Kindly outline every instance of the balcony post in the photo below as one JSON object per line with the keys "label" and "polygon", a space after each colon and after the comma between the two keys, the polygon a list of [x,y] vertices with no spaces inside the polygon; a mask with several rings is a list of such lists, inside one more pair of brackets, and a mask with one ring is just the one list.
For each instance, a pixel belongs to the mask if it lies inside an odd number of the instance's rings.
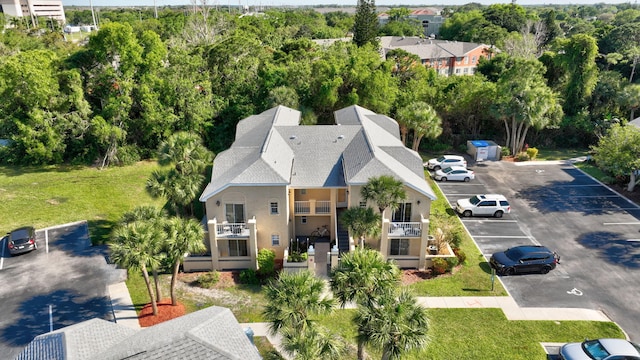
{"label": "balcony post", "polygon": [[209,238],[208,240],[210,245],[212,270],[219,270],[219,249],[217,239],[217,219],[215,218],[207,222]]}
{"label": "balcony post", "polygon": [[422,217],[421,220],[421,235],[419,253],[419,261],[418,270],[424,270],[426,266],[426,257],[428,245],[429,235],[429,220]]}
{"label": "balcony post", "polygon": [[253,269],[256,270],[258,269],[257,258],[258,249],[257,242],[257,224],[255,216],[247,221],[247,226],[249,230],[249,235],[248,244],[250,259],[250,263]]}
{"label": "balcony post", "polygon": [[382,226],[382,230],[380,242],[380,247],[379,251],[383,256],[385,260],[388,258],[389,254],[389,231],[390,223],[389,219],[383,219]]}

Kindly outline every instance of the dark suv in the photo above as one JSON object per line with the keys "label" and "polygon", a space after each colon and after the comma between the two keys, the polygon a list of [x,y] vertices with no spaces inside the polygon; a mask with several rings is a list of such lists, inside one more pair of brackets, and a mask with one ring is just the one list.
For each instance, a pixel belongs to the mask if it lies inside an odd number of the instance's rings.
{"label": "dark suv", "polygon": [[560,258],[556,253],[543,246],[526,245],[510,248],[503,252],[494,253],[491,257],[490,262],[491,267],[495,269],[498,274],[503,275],[512,275],[518,273],[525,273],[538,272],[543,274],[547,274],[551,270],[555,268]]}
{"label": "dark suv", "polygon": [[14,255],[26,252],[37,249],[35,228],[31,227],[23,227],[10,232],[8,235],[7,241],[10,254]]}

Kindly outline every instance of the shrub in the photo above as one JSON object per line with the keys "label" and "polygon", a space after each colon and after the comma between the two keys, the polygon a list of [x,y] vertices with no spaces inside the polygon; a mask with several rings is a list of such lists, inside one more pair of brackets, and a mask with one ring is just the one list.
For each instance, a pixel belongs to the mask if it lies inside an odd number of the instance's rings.
{"label": "shrub", "polygon": [[244,269],[240,274],[240,281],[242,284],[255,285],[259,285],[260,281],[255,270],[251,269]]}
{"label": "shrub", "polygon": [[275,259],[276,255],[274,250],[264,248],[264,249],[259,250],[257,258],[258,266],[259,270],[258,271],[261,276],[267,278],[272,277],[275,273]]}
{"label": "shrub", "polygon": [[616,179],[610,176],[605,176],[600,179],[600,181],[603,183],[609,185],[615,184],[616,183]]}
{"label": "shrub", "polygon": [[289,262],[303,262],[307,260],[308,256],[308,254],[306,253],[292,252],[289,256],[287,260]]}
{"label": "shrub", "polygon": [[463,250],[462,250],[459,248],[454,248],[453,250],[455,255],[456,255],[459,264],[464,264],[466,260],[466,255]]}
{"label": "shrub", "polygon": [[511,154],[510,149],[508,147],[504,146],[505,147],[501,147],[501,156],[503,157],[512,155]]}
{"label": "shrub", "polygon": [[447,261],[442,258],[435,258],[432,260],[433,264],[432,267],[434,275],[439,275],[444,274],[447,270],[448,266]]}
{"label": "shrub", "polygon": [[197,278],[196,282],[199,287],[209,289],[213,288],[218,282],[220,277],[220,274],[215,270],[211,271],[201,275]]}
{"label": "shrub", "polygon": [[451,230],[451,233],[449,243],[450,244],[452,248],[459,248],[463,240],[465,235],[464,231],[461,226],[456,226],[455,228]]}
{"label": "shrub", "polygon": [[455,257],[451,257],[445,258],[445,259],[447,266],[447,271],[451,271],[454,267],[458,265],[459,261],[457,256]]}
{"label": "shrub", "polygon": [[527,149],[526,148],[526,152],[530,159],[534,159],[537,157],[538,153],[538,149],[534,147],[532,147]]}
{"label": "shrub", "polygon": [[117,164],[121,166],[131,165],[139,161],[140,161],[140,155],[136,146],[132,145],[126,145],[118,148],[117,155]]}
{"label": "shrub", "polygon": [[530,160],[528,153],[523,151],[524,152],[520,152],[516,155],[516,159],[519,161],[526,161]]}

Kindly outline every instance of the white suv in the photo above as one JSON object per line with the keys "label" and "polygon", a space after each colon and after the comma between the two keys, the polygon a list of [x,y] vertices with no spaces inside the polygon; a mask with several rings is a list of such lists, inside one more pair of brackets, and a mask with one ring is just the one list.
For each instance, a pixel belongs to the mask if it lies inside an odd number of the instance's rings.
{"label": "white suv", "polygon": [[422,165],[426,167],[430,170],[438,170],[442,168],[445,168],[453,166],[460,166],[465,168],[467,167],[467,163],[464,157],[456,155],[444,155],[438,158],[430,159]]}
{"label": "white suv", "polygon": [[500,218],[505,213],[510,213],[510,206],[508,201],[503,195],[495,194],[485,194],[483,195],[476,195],[468,199],[461,199],[456,202],[455,210],[460,214],[466,217],[471,216],[493,216]]}

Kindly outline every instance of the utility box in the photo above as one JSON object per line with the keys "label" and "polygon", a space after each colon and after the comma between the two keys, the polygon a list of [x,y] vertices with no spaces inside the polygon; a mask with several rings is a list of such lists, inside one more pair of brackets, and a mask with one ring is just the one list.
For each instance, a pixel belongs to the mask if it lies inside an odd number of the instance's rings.
{"label": "utility box", "polygon": [[472,156],[475,161],[493,160],[495,161],[500,160],[501,150],[501,146],[492,141],[488,140],[471,140],[467,142],[467,153]]}

